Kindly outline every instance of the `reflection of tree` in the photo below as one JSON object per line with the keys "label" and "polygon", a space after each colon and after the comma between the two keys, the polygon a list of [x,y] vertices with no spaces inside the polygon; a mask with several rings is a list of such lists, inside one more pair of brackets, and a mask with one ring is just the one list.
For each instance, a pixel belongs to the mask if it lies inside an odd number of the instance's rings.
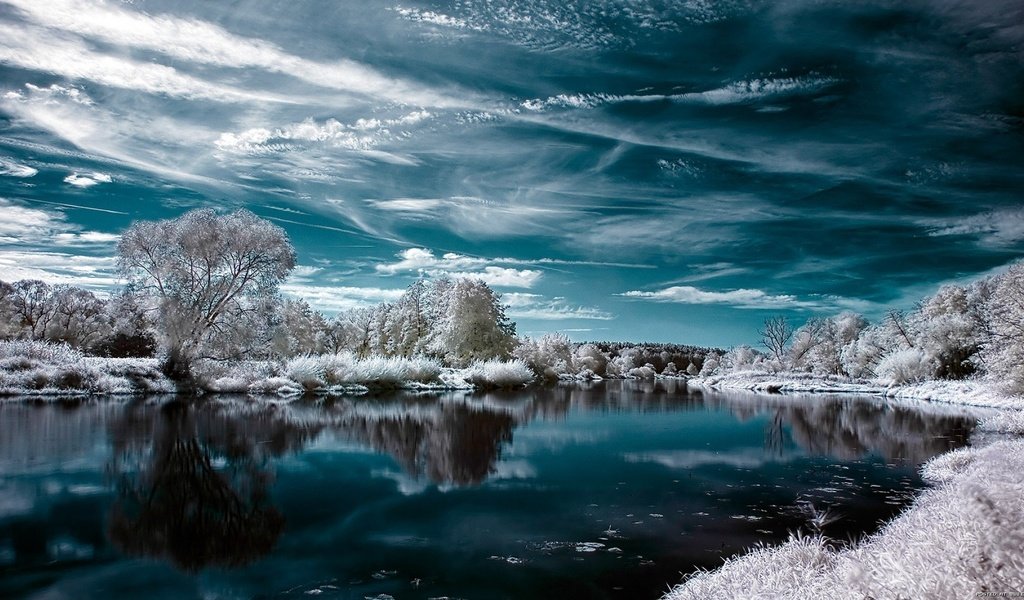
{"label": "reflection of tree", "polygon": [[208,406],[196,408],[177,402],[166,405],[157,413],[147,410],[126,412],[126,419],[114,426],[115,456],[113,471],[118,474],[117,499],[111,511],[109,530],[112,541],[129,554],[167,558],[183,569],[193,572],[208,566],[234,566],[246,564],[269,552],[284,527],[284,517],[270,504],[266,492],[271,478],[264,466],[264,447],[271,453],[294,446],[297,440],[305,440],[315,432],[265,414],[241,414]]}
{"label": "reflection of tree", "polygon": [[765,448],[779,453],[784,441],[784,428],[788,428],[792,440],[810,454],[827,455],[846,460],[876,454],[886,459],[921,464],[933,456],[966,444],[974,427],[975,419],[967,415],[931,414],[925,411],[888,405],[870,400],[834,396],[794,397],[723,393],[709,393],[704,396],[707,404],[724,406],[742,420],[770,412],[770,421],[766,428]]}
{"label": "reflection of tree", "polygon": [[391,455],[405,471],[414,476],[424,475],[434,482],[461,485],[480,484],[493,471],[504,445],[510,442],[516,422],[512,415],[507,412],[457,404],[440,404],[432,410],[408,411],[401,415],[388,410],[377,414],[363,412],[341,420],[339,429],[351,438]]}

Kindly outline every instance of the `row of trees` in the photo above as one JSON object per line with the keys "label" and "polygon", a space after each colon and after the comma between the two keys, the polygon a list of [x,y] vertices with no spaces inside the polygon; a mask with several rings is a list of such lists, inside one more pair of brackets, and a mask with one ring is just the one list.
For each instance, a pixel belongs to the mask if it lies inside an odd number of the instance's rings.
{"label": "row of trees", "polygon": [[1004,273],[984,278],[969,285],[947,285],[923,300],[911,312],[891,311],[880,321],[871,323],[861,315],[849,311],[830,317],[815,317],[795,330],[782,316],[767,319],[761,333],[762,343],[768,350],[767,356],[746,347],[734,348],[730,353],[713,357],[704,367],[705,374],[761,366],[775,370],[787,370],[870,379],[882,379],[897,383],[934,379],[960,379],[979,373],[988,374],[1016,391],[1024,391],[1024,263],[1017,263]]}
{"label": "row of trees", "polygon": [[67,285],[52,285],[36,280],[24,280],[11,283],[0,281],[0,339],[24,339],[69,344],[95,355],[119,357],[132,356],[152,356],[157,345],[151,327],[144,311],[130,294],[121,293],[108,298],[97,297],[90,291]]}
{"label": "row of trees", "polygon": [[330,320],[300,299],[283,299],[278,288],[295,266],[295,251],[283,229],[245,210],[223,215],[211,210],[194,210],[176,219],[134,223],[122,236],[118,246],[119,268],[128,285],[110,298],[101,298],[86,290],[66,285],[52,286],[40,281],[0,282],[0,339],[27,339],[66,343],[98,356],[151,356],[159,350],[165,372],[174,379],[189,379],[194,361],[287,358],[303,354],[350,351],[360,356],[432,356],[459,367],[476,360],[508,357],[515,345],[515,325],[506,316],[499,297],[481,280],[442,278],[414,282],[397,302],[347,311]]}

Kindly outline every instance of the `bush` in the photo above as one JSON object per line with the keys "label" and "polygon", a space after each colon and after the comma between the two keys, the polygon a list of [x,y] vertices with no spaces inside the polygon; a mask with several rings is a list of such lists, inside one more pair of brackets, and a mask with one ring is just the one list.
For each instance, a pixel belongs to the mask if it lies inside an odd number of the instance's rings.
{"label": "bush", "polygon": [[934,377],[937,367],[936,360],[921,350],[916,348],[894,351],[882,358],[876,369],[877,379],[891,385],[900,385],[922,381]]}
{"label": "bush", "polygon": [[480,388],[509,388],[522,387],[534,381],[534,374],[526,363],[518,359],[514,359],[509,361],[493,360],[474,363],[464,371],[464,376],[467,381]]}

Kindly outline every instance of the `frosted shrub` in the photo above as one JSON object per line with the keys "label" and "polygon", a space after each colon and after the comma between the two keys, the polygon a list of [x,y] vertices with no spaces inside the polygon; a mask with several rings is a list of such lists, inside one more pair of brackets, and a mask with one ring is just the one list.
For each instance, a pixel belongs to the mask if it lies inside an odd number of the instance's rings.
{"label": "frosted shrub", "polygon": [[435,360],[423,357],[409,358],[373,356],[360,360],[348,351],[336,354],[318,357],[322,366],[323,379],[330,385],[358,384],[382,387],[397,387],[407,382],[429,383],[438,381],[442,370],[441,365]]}
{"label": "frosted shrub", "polygon": [[655,377],[656,371],[650,363],[643,365],[645,366],[630,369],[627,374],[630,377],[641,379],[651,379]]}
{"label": "frosted shrub", "polygon": [[487,388],[511,388],[525,386],[533,381],[534,375],[529,366],[521,360],[515,359],[508,361],[493,360],[487,361],[479,361],[473,364],[465,370],[464,376],[466,380],[478,387]]}
{"label": "frosted shrub", "polygon": [[573,344],[567,336],[558,333],[546,334],[539,339],[523,338],[513,352],[513,357],[527,363],[534,373],[549,380],[557,379],[561,374],[571,374],[575,372],[573,359],[574,355]]}
{"label": "frosted shrub", "polygon": [[877,379],[892,385],[901,385],[925,380],[934,376],[937,366],[936,361],[922,350],[916,348],[894,351],[885,356],[878,365],[876,369]]}
{"label": "frosted shrub", "polygon": [[298,383],[306,390],[312,390],[323,386],[325,383],[323,363],[320,356],[313,356],[307,355],[293,358],[288,360],[285,366],[285,373],[288,378]]}
{"label": "frosted shrub", "polygon": [[596,376],[605,376],[608,362],[607,356],[594,344],[583,344],[577,348],[574,359],[574,366],[577,371],[589,370]]}
{"label": "frosted shrub", "polygon": [[10,340],[8,341],[0,341],[0,360],[16,358],[27,359],[53,364],[70,364],[80,361],[84,355],[78,350],[65,343],[58,344],[31,340]]}

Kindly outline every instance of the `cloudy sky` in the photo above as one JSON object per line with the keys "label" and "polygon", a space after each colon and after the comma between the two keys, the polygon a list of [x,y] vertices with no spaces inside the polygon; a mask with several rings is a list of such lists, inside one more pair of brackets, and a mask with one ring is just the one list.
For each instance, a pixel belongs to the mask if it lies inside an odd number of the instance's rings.
{"label": "cloudy sky", "polygon": [[40,278],[107,289],[117,284],[112,268],[116,235],[134,220],[174,217],[193,207],[246,208],[285,227],[297,248],[300,266],[284,290],[329,311],[393,298],[419,274],[473,274],[502,292],[522,333],[562,330],[576,339],[628,339],[723,345],[756,341],[758,324],[769,314],[805,317],[852,308],[876,317],[887,306],[906,307],[944,282],[963,281],[1000,268],[1024,252],[1024,5],[1016,0],[973,1],[721,0],[455,0],[447,2],[381,1],[0,0],[0,279]]}

